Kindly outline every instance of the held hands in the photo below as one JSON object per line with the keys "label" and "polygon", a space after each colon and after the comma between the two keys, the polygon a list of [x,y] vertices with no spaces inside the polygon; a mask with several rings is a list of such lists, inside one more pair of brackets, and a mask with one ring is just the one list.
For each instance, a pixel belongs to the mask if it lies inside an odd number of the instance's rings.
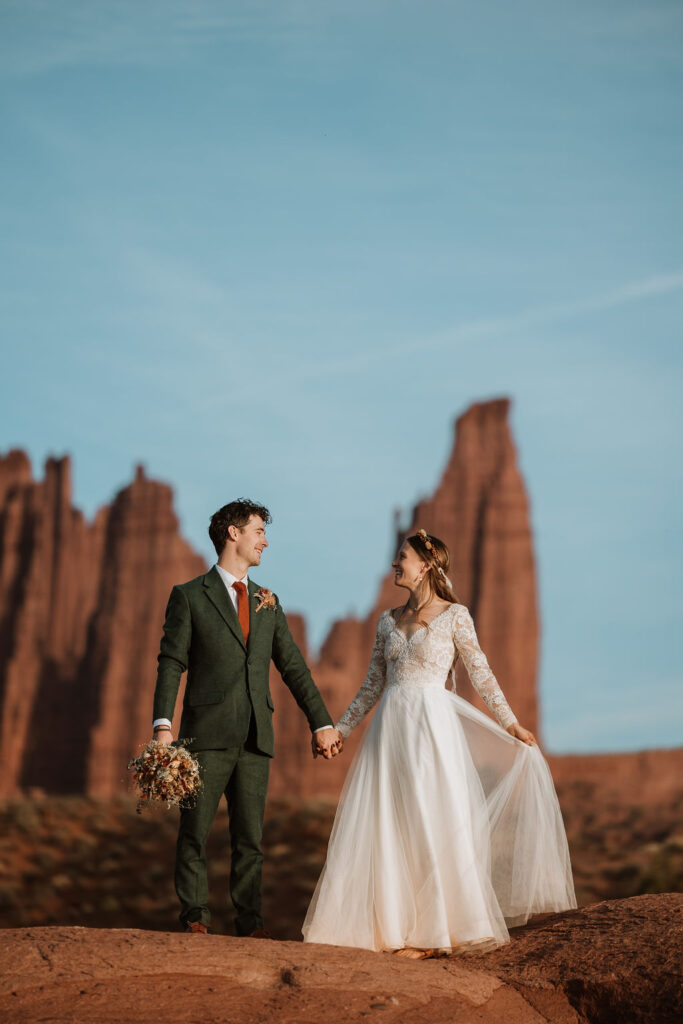
{"label": "held hands", "polygon": [[506,729],[507,732],[514,737],[520,739],[528,745],[537,745],[537,742],[534,736],[530,731],[523,728],[517,721],[509,725]]}
{"label": "held hands", "polygon": [[312,751],[314,759],[321,755],[326,759],[330,759],[340,753],[343,748],[344,741],[340,732],[332,727],[329,727],[313,734],[312,739]]}

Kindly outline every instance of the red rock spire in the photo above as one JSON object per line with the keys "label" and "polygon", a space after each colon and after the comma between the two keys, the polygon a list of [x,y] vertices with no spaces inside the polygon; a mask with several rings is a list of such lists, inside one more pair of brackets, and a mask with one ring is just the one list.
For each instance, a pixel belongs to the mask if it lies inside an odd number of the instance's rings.
{"label": "red rock spire", "polygon": [[[408,529],[396,532],[396,548],[407,534],[421,527],[445,541],[452,555],[450,576],[460,601],[471,610],[481,645],[509,703],[521,724],[539,736],[536,676],[539,627],[536,594],[536,578],[528,500],[508,422],[510,400],[504,398],[473,404],[456,420],[454,446],[436,491],[413,507]],[[406,592],[395,586],[391,570],[382,580],[374,607],[365,619],[347,618],[334,623],[323,645],[314,676],[336,721],[356,691],[365,676],[378,617],[384,609],[404,603]],[[290,762],[297,763],[304,796],[323,790],[337,793],[347,769],[347,755],[326,764],[316,776],[305,765],[305,728],[295,719],[287,724],[287,732],[276,732],[276,744]],[[457,692],[486,712],[461,665],[457,673]],[[351,754],[363,730],[361,725],[347,742],[347,752]],[[270,688],[278,694],[282,685],[274,672]],[[281,791],[277,767],[271,784],[274,792]],[[283,693],[278,706],[289,698]],[[401,518],[394,514],[396,526]]]}

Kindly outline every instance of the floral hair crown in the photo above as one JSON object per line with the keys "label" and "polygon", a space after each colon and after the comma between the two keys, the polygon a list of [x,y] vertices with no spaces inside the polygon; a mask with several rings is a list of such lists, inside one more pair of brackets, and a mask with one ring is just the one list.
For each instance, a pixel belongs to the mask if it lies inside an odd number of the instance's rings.
{"label": "floral hair crown", "polygon": [[452,589],[452,585],[444,570],[438,563],[436,550],[427,533],[423,528],[421,528],[415,532],[425,546],[432,557],[432,565],[442,577],[450,589]]}
{"label": "floral hair crown", "polygon": [[431,542],[428,533],[422,528],[417,531],[417,536],[419,536],[424,544],[431,553],[434,558],[436,558],[436,552],[434,547]]}

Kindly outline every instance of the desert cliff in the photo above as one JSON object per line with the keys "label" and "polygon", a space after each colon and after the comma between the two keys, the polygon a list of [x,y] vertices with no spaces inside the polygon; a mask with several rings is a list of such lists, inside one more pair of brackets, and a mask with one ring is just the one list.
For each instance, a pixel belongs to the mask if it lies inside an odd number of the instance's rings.
{"label": "desert cliff", "polygon": [[[180,535],[170,486],[147,477],[139,466],[133,481],[97,512],[91,524],[72,504],[70,459],[47,459],[43,481],[34,480],[27,455],[15,450],[0,458],[0,736],[6,766],[0,778],[0,796],[36,788],[51,792],[105,796],[126,790],[125,762],[149,738],[157,653],[167,598],[172,586],[206,571],[205,561]],[[539,634],[534,556],[527,497],[508,421],[508,399],[473,404],[456,422],[453,449],[435,493],[413,507],[406,530],[421,526],[444,539],[453,554],[452,577],[459,597],[472,611],[482,646],[518,718],[538,734],[537,653]],[[340,714],[363,680],[380,611],[403,600],[389,573],[380,583],[375,603],[366,618],[346,618],[333,623],[312,670],[333,714]],[[271,793],[301,796],[338,793],[349,758],[340,759],[323,773],[312,770],[307,724],[273,668],[271,684],[275,702],[276,756],[271,776]],[[293,634],[306,654],[306,625],[301,615],[289,614]],[[458,691],[484,710],[465,673],[458,670]],[[349,743],[349,755],[362,734],[362,727]]]}

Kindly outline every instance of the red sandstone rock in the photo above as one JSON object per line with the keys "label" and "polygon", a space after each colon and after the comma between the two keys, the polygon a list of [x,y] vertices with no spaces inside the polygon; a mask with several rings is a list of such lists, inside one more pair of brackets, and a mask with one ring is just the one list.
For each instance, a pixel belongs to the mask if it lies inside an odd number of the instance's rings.
{"label": "red sandstone rock", "polygon": [[680,949],[683,942],[683,896],[666,894],[596,904],[578,911],[538,919],[512,933],[512,943],[485,955],[416,962],[403,961],[391,954],[322,945],[144,931],[134,929],[34,928],[0,931],[0,1015],[9,1024],[48,1020],[55,1022],[147,1022],[171,1017],[180,1024],[191,1021],[253,1024],[269,1019],[282,1024],[349,1024],[377,1016],[390,1024],[469,1024],[502,1021],[519,1024],[614,1024],[674,1024],[681,1005]]}
{"label": "red sandstone rock", "polygon": [[[148,738],[157,655],[165,604],[172,585],[205,571],[203,560],[179,537],[169,486],[146,479],[143,472],[88,524],[71,505],[68,459],[48,460],[44,482],[33,482],[27,457],[16,450],[0,461],[0,677],[5,679],[0,705],[5,762],[0,794],[33,785],[55,790],[107,795],[125,787],[125,761]],[[538,734],[536,683],[538,629],[534,565],[527,499],[508,425],[509,401],[503,399],[474,405],[457,420],[454,449],[434,495],[414,507],[410,528],[423,527],[446,541],[453,555],[452,577],[460,599],[470,606],[483,648],[520,722]],[[343,756],[331,762],[311,761],[308,724],[274,672],[276,756],[271,775],[271,793],[301,796],[338,793],[363,727],[354,732]],[[334,717],[341,713],[365,676],[379,612],[405,601],[405,592],[395,587],[390,573],[381,582],[376,604],[366,619],[345,618],[333,624],[313,673]],[[463,672],[457,674],[461,694],[483,708]],[[290,616],[294,631],[304,642],[304,620]]]}
{"label": "red sandstone rock", "polygon": [[[508,422],[509,400],[501,399],[472,405],[455,423],[455,445],[435,493],[414,506],[408,528],[396,533],[397,548],[405,535],[421,527],[444,540],[452,556],[450,576],[460,601],[470,608],[481,645],[518,720],[539,737],[537,686],[538,621],[534,556],[527,495],[518,466]],[[406,591],[395,587],[391,570],[381,581],[375,606],[364,620],[349,618],[337,621],[331,628],[313,675],[335,719],[341,714],[365,677],[378,617],[384,609],[405,603]],[[328,764],[316,764],[318,792],[337,794],[365,726],[358,727],[347,742],[344,754]],[[471,686],[462,664],[457,669],[457,691],[486,713],[486,707]],[[298,746],[305,744],[305,723],[294,721]],[[277,765],[274,786],[279,793]]]}
{"label": "red sandstone rock", "polygon": [[160,632],[165,603],[173,583],[192,577],[204,569],[203,561],[178,534],[178,523],[172,511],[172,493],[169,486],[146,480],[140,469],[135,482],[118,494],[110,508],[101,509],[91,525],[71,505],[70,464],[68,458],[47,460],[44,481],[32,482],[29,462],[22,453],[12,452],[0,462],[0,494],[4,495],[0,518],[0,709],[3,770],[0,774],[0,795],[36,785],[49,791],[111,793],[126,786],[126,762],[138,744],[149,738],[151,705]]}
{"label": "red sandstone rock", "polygon": [[6,456],[0,455],[0,502],[4,502],[7,492],[13,488],[25,486],[32,483],[32,471],[30,461],[26,453],[18,449],[11,449]]}
{"label": "red sandstone rock", "polygon": [[[0,465],[0,493],[5,493],[0,518],[0,669],[1,745],[3,752],[3,770],[0,774],[0,793],[9,793],[22,786],[49,785],[57,779],[57,785],[79,790],[84,780],[75,763],[74,745],[85,739],[82,726],[81,694],[76,686],[77,673],[85,651],[88,625],[96,603],[100,578],[106,511],[87,525],[81,513],[71,507],[69,458],[47,460],[43,482],[32,482],[27,458],[14,451]],[[36,749],[48,736],[48,748]]]}
{"label": "red sandstone rock", "polygon": [[[151,711],[160,637],[166,603],[173,585],[195,577],[206,569],[203,559],[178,534],[178,521],[173,511],[172,489],[167,485],[147,479],[142,468],[138,466],[135,481],[118,493],[111,507],[105,543],[107,566],[103,574],[96,612],[91,623],[89,643],[81,674],[85,687],[96,685],[98,699],[93,709],[93,726],[86,772],[86,791],[93,795],[107,795],[117,790],[125,776],[125,765],[132,751],[149,740],[151,732]],[[175,735],[178,730],[182,692],[176,705]]]}
{"label": "red sandstone rock", "polygon": [[[443,540],[449,548],[452,560],[450,576],[459,599],[470,608],[482,648],[520,722],[538,735],[536,679],[538,636],[535,566],[527,493],[519,470],[508,421],[509,399],[474,404],[456,421],[454,449],[434,495],[416,505],[406,534],[422,527]],[[375,619],[384,606],[402,603],[406,593],[394,586],[391,572],[383,581],[380,598],[373,614]],[[458,692],[486,712],[461,665],[457,673]]]}

